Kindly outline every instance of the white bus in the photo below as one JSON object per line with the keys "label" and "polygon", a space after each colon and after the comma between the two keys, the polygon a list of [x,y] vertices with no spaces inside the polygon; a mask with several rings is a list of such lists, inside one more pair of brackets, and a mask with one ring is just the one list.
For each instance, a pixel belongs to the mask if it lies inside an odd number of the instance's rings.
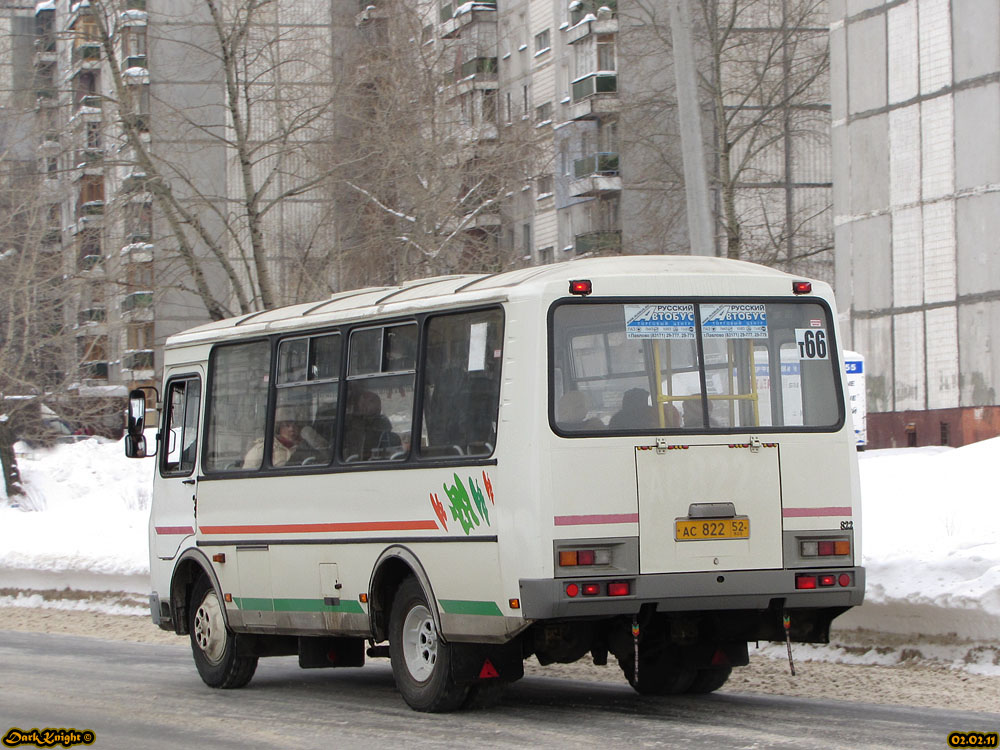
{"label": "white bus", "polygon": [[[614,657],[626,678],[640,694],[705,693],[721,687],[734,667],[748,664],[747,641],[826,642],[832,618],[863,601],[858,473],[831,289],[768,268],[716,258],[648,256],[587,259],[493,275],[455,275],[337,294],[329,299],[212,323],[171,337],[167,342],[150,532],[152,620],[162,628],[190,637],[197,669],[208,686],[233,689],[250,681],[260,656],[297,654],[302,667],[362,666],[366,656],[389,656],[398,690],[413,709],[441,712],[492,698],[500,686],[523,676],[523,659],[533,655],[542,664]],[[126,452],[145,456],[143,391],[133,392]]]}

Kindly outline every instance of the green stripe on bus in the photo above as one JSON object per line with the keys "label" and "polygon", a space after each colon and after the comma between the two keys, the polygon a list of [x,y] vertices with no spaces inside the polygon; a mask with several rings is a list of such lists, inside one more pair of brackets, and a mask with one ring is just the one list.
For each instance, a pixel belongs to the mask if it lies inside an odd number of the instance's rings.
{"label": "green stripe on bus", "polygon": [[359,614],[365,614],[359,602],[352,600],[342,600],[338,605],[327,605],[320,599],[299,599],[233,598],[240,610],[251,610],[285,612],[335,612]]}
{"label": "green stripe on bus", "polygon": [[243,610],[264,611],[273,611],[273,600],[266,598],[242,598],[234,597],[234,601],[239,609]]}
{"label": "green stripe on bus", "polygon": [[494,601],[451,600],[439,599],[439,603],[443,611],[448,614],[465,615],[502,616],[502,612]]}

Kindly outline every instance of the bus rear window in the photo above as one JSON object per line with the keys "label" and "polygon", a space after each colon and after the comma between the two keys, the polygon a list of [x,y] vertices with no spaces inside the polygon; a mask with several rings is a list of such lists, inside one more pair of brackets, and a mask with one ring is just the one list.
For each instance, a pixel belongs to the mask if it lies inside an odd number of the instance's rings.
{"label": "bus rear window", "polygon": [[629,303],[564,303],[553,309],[551,389],[554,428],[564,435],[627,432],[685,431],[710,429],[739,430],[750,428],[837,428],[842,422],[840,386],[828,310],[815,302],[641,302]]}

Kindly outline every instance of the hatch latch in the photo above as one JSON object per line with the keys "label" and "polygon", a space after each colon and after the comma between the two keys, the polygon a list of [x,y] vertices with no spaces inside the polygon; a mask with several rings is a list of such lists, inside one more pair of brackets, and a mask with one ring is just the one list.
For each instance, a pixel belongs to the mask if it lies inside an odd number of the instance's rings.
{"label": "hatch latch", "polygon": [[753,453],[758,453],[762,445],[762,444],[759,438],[751,435],[750,440],[750,451]]}

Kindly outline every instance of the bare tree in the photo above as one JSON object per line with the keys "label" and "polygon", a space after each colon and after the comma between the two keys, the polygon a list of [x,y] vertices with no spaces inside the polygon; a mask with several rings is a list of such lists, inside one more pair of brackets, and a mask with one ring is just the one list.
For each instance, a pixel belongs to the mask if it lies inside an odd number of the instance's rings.
{"label": "bare tree", "polygon": [[[831,185],[829,176],[828,31],[825,26],[826,0],[691,0],[703,117],[710,182],[716,193],[716,219],[725,256],[793,268],[814,268],[828,276],[832,247]],[[659,67],[649,78],[648,94],[630,102],[630,114],[640,125],[631,131],[636,147],[660,169],[664,200],[678,202],[681,182],[673,99],[673,77],[669,69],[671,43],[669,24],[663,4],[638,0],[630,13],[633,61],[641,71]]]}
{"label": "bare tree", "polygon": [[[344,207],[341,245],[346,282],[397,282],[411,277],[462,271],[497,271],[514,263],[498,241],[504,201],[547,170],[540,137],[530,121],[501,124],[495,26],[479,25],[480,32],[493,28],[492,34],[430,38],[431,20],[420,15],[428,9],[406,2],[383,2],[369,8],[361,23],[362,36],[357,43],[357,75],[350,88],[350,106],[344,110],[344,140],[337,144],[342,150],[349,146],[356,157],[340,174],[340,197]],[[467,13],[494,13],[468,6]]]}
{"label": "bare tree", "polygon": [[57,207],[34,158],[26,159],[21,144],[27,130],[17,126],[28,120],[5,111],[5,136],[14,136],[0,143],[0,287],[6,291],[0,298],[0,453],[7,496],[22,494],[14,444],[19,439],[44,443],[72,432],[113,434],[117,426],[104,421],[113,399],[84,397],[79,385],[79,361],[92,357],[88,338],[80,335],[79,322],[63,308],[76,280],[64,272],[64,261],[59,240],[59,223],[51,207]]}
{"label": "bare tree", "polygon": [[[332,220],[323,198],[331,170],[318,168],[314,155],[332,131],[330,116],[335,93],[329,56],[329,22],[288,0],[185,0],[158,7],[154,36],[143,42],[175,80],[189,83],[151,89],[144,64],[129,54],[130,16],[113,0],[91,2],[108,74],[108,108],[115,113],[122,146],[115,164],[121,172],[130,163],[137,188],[150,192],[168,230],[158,254],[162,267],[172,267],[168,279],[158,273],[157,285],[174,285],[197,296],[212,319],[277,306],[303,293],[312,295],[330,288],[329,274],[318,274],[309,256],[325,254]],[[164,261],[166,253],[174,253],[173,266]],[[296,234],[295,242],[285,243],[287,234]],[[158,135],[151,144],[150,129]]]}

